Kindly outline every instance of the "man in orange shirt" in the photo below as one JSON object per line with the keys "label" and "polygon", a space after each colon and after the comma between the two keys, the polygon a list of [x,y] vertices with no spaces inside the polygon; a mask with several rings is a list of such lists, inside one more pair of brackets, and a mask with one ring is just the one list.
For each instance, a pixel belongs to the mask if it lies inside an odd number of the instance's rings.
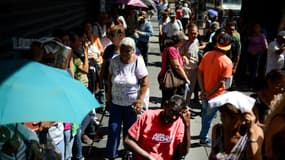
{"label": "man in orange shirt", "polygon": [[208,137],[208,132],[212,121],[218,109],[211,109],[208,105],[208,100],[209,100],[224,93],[225,91],[225,84],[226,80],[232,76],[232,67],[233,69],[232,61],[226,56],[225,52],[231,49],[231,37],[223,31],[221,32],[217,32],[219,35],[215,35],[216,40],[214,50],[209,51],[205,53],[199,66],[198,76],[198,80],[201,90],[200,96],[202,100],[202,127],[200,133],[200,145],[210,147],[211,143]]}

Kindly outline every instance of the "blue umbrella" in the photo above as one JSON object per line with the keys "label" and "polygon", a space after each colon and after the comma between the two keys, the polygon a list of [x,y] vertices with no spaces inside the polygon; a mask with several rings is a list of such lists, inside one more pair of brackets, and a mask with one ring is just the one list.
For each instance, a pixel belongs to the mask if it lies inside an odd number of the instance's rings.
{"label": "blue umbrella", "polygon": [[59,69],[35,62],[24,60],[2,60],[0,63],[0,124],[5,124],[23,122],[48,121],[52,121],[71,122],[80,124],[82,120],[92,109],[100,106],[98,102],[85,86],[78,81],[72,78],[66,70]]}
{"label": "blue umbrella", "polygon": [[218,16],[218,12],[216,10],[212,9],[208,9],[208,14],[212,17]]}

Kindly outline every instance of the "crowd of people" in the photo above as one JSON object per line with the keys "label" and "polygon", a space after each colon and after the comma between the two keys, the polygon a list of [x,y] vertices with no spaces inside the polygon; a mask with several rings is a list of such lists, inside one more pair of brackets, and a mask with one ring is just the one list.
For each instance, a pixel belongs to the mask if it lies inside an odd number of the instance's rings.
{"label": "crowd of people", "polygon": [[[248,37],[241,37],[238,31],[236,20],[230,19],[221,22],[215,20],[209,24],[204,35],[200,35],[198,26],[193,19],[191,4],[183,0],[174,8],[170,8],[166,0],[160,0],[157,11],[158,15],[159,43],[161,54],[161,69],[157,76],[162,96],[160,109],[149,109],[145,111],[149,89],[148,57],[150,37],[154,34],[153,25],[147,11],[133,8],[127,8],[124,14],[114,9],[110,15],[101,14],[96,22],[87,21],[79,27],[69,30],[56,29],[52,34],[52,39],[33,42],[29,51],[25,52],[25,58],[68,71],[71,77],[81,82],[105,108],[109,112],[108,134],[105,159],[114,159],[118,157],[118,150],[121,140],[126,151],[126,156],[131,155],[138,160],[142,159],[157,160],[185,159],[189,151],[191,142],[190,125],[192,101],[201,102],[201,128],[199,136],[201,146],[211,148],[209,159],[213,160],[228,159],[249,159],[253,160],[270,159],[283,159],[285,156],[281,150],[284,145],[285,79],[284,63],[285,47],[285,31],[280,31],[273,42],[269,42],[259,23],[255,23]],[[66,122],[37,122],[21,124],[1,125],[0,130],[1,135],[0,144],[0,159],[8,160],[21,159],[44,159],[43,156],[35,156],[41,151],[36,148],[42,144],[48,144],[53,146],[54,159],[71,160],[80,160],[84,159],[82,152],[82,142],[91,145],[98,139],[97,131],[99,123],[95,108],[85,116],[81,124]],[[184,83],[177,87],[165,88],[162,82],[169,66]],[[248,96],[236,90],[244,73],[248,73],[248,89],[253,94]],[[212,122],[219,111],[221,122],[212,126]],[[246,45],[242,45],[241,39],[246,39]],[[246,62],[240,58],[246,54]],[[211,128],[213,135],[208,135]],[[26,153],[27,148],[34,148]],[[53,154],[45,154],[47,158]]]}

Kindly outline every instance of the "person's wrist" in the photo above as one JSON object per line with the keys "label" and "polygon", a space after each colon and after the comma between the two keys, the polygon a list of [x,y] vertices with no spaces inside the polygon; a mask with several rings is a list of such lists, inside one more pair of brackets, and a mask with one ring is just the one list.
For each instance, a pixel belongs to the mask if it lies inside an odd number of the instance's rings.
{"label": "person's wrist", "polygon": [[248,139],[248,142],[251,143],[257,143],[258,141],[258,139]]}

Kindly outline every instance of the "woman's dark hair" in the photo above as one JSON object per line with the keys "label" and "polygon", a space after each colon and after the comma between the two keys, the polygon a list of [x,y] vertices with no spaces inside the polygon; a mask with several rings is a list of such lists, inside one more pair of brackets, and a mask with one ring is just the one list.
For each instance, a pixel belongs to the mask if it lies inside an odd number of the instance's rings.
{"label": "woman's dark hair", "polygon": [[212,44],[213,42],[214,46],[217,41],[218,34],[219,36],[221,33],[225,33],[227,31],[223,28],[220,28],[216,30],[214,35],[212,39]]}
{"label": "woman's dark hair", "polygon": [[225,112],[232,115],[236,114],[237,115],[241,115],[242,114],[240,110],[238,109],[233,105],[229,103],[224,104],[223,106],[219,107],[219,111],[224,112]]}
{"label": "woman's dark hair", "polygon": [[76,36],[77,36],[79,35],[74,32],[70,32],[68,33],[70,40],[70,42],[75,42],[76,40]]}

